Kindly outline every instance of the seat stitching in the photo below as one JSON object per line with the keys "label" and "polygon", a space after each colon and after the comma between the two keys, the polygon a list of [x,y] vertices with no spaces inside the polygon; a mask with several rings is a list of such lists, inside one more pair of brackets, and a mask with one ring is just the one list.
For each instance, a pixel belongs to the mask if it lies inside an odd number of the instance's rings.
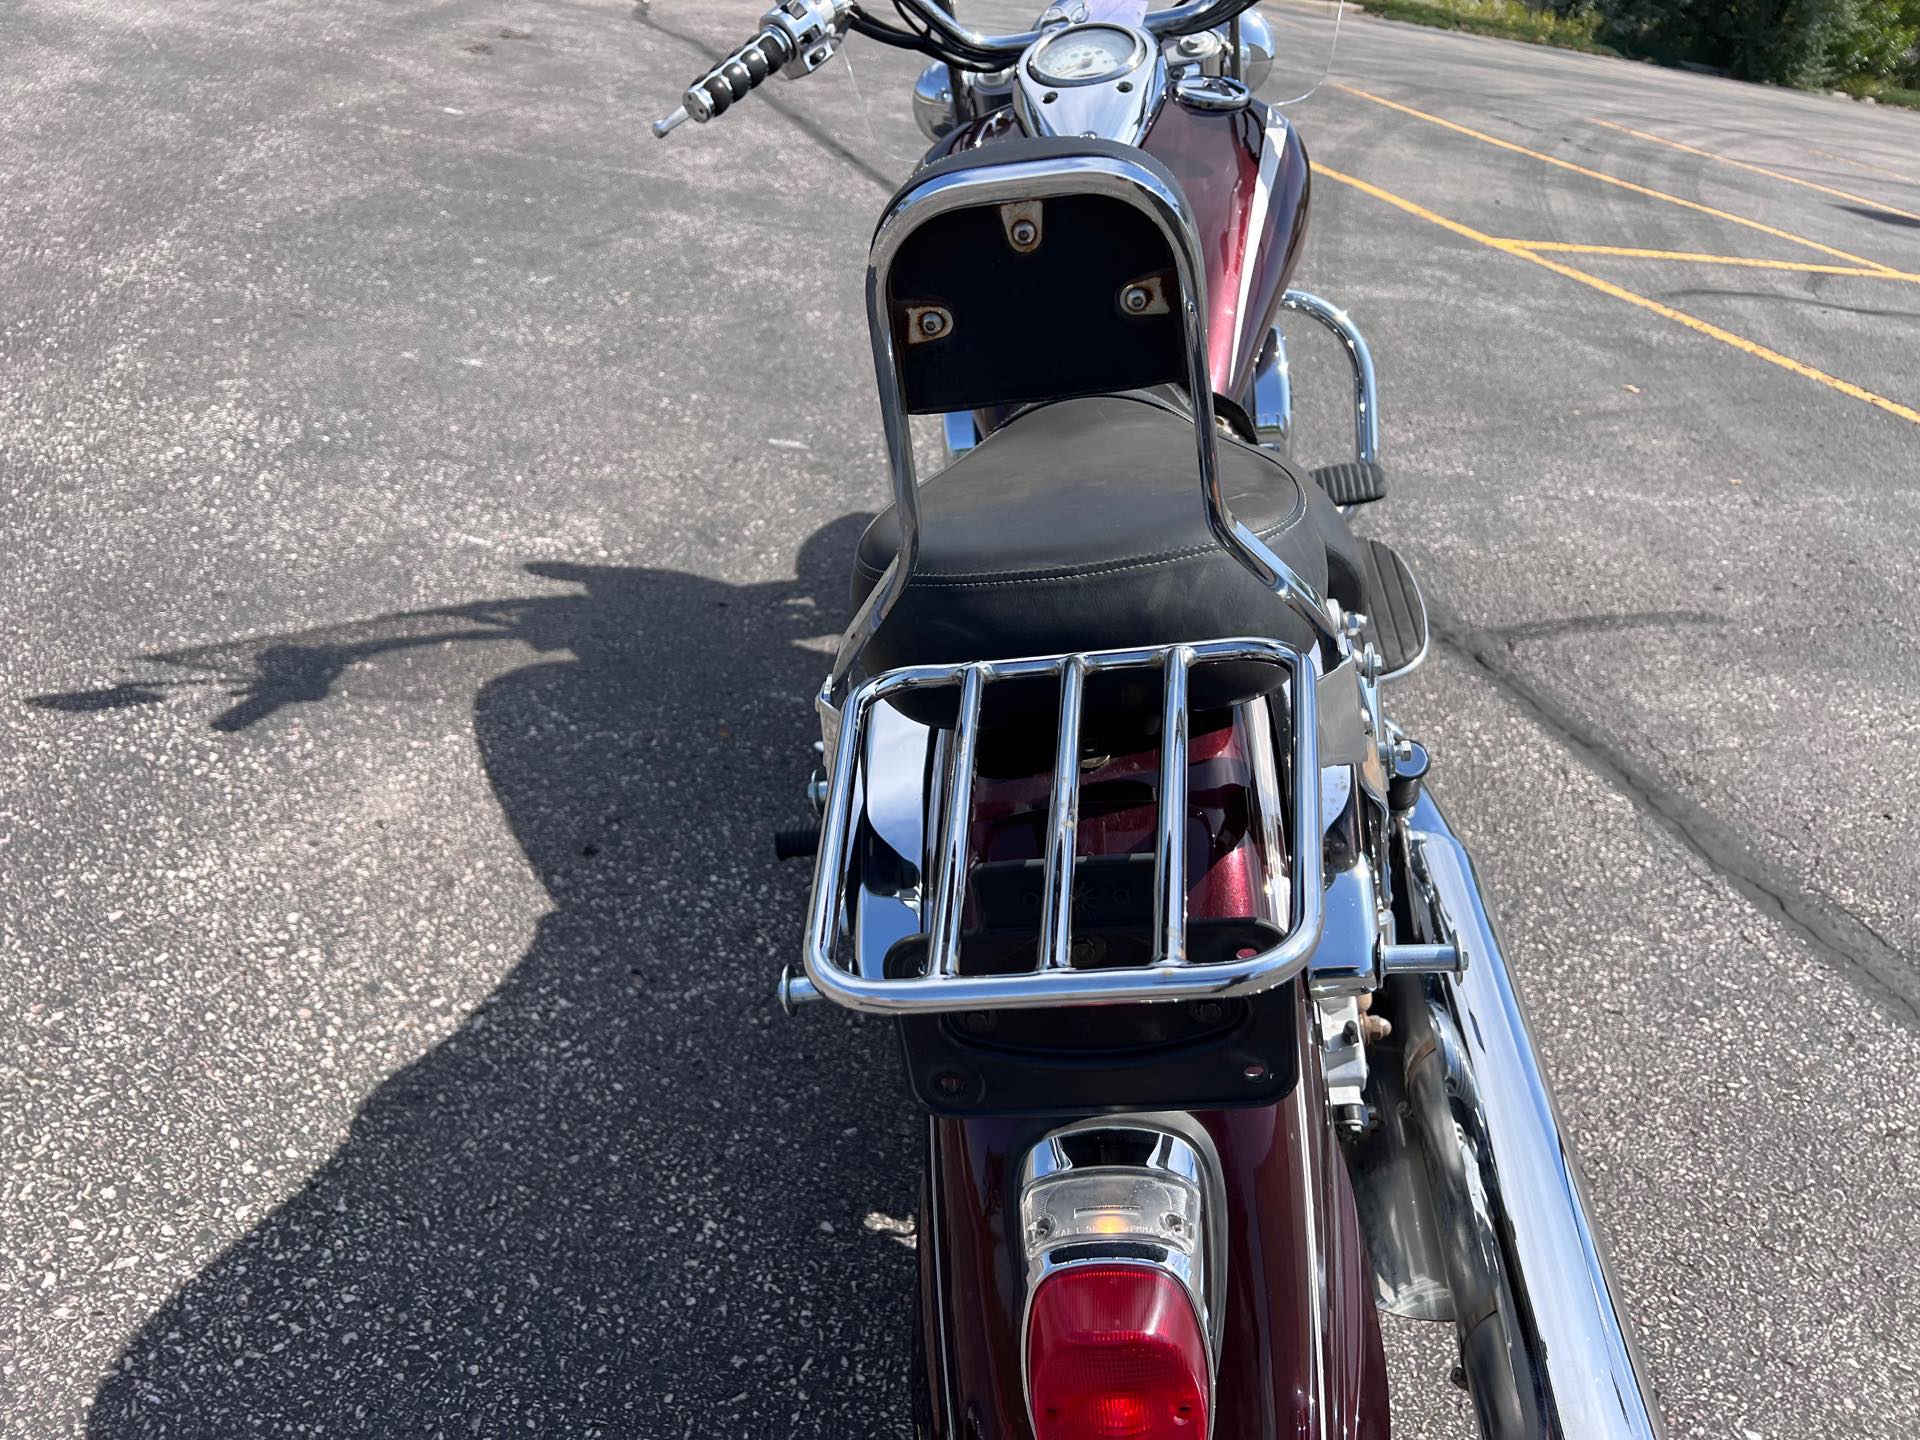
{"label": "seat stitching", "polygon": [[[1101,575],[1174,563],[1210,553],[1228,553],[1219,545],[1199,545],[1165,555],[1134,555],[1091,569],[1061,567],[1045,573],[1032,575],[1016,571],[994,572],[956,572],[951,575],[932,575],[916,569],[912,583],[929,588],[961,588],[1028,583],[1046,583],[1059,580]],[[1295,506],[1286,517],[1254,532],[1258,539],[1267,540],[1292,527],[1305,511],[1304,496],[1297,494]],[[885,574],[885,567],[874,567],[856,553],[855,564],[858,571],[877,580]],[[973,580],[967,576],[988,577]]]}

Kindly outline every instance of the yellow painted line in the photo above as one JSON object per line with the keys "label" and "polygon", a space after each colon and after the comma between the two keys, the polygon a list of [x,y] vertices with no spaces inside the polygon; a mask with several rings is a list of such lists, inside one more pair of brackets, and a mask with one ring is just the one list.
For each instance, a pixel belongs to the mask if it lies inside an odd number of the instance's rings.
{"label": "yellow painted line", "polygon": [[1920,215],[1876,200],[1696,147],[1598,117],[1592,117],[1592,123],[1696,156],[1857,203],[1877,211],[1920,222]]}
{"label": "yellow painted line", "polygon": [[1815,147],[1807,146],[1808,152],[1839,162],[1857,170],[1910,185],[1920,184],[1920,177],[1884,168],[1868,162]]}
{"label": "yellow painted line", "polygon": [[1586,254],[1779,270],[1801,273],[1822,274],[1920,283],[1920,274],[1887,269],[1832,265],[1632,247],[1548,241],[1503,241],[1530,251]]}
{"label": "yellow painted line", "polygon": [[1331,86],[1341,91],[1512,152],[1527,156],[1583,176],[1733,223],[1863,266],[1883,271],[1891,268],[1878,262],[1846,252],[1760,222],[1594,170],[1338,82]]}
{"label": "yellow painted line", "polygon": [[1315,161],[1311,163],[1314,173],[1343,184],[1462,237],[1549,270],[1731,346],[1731,347],[1920,426],[1920,412],[1696,317],[1529,250],[1520,242],[1494,237],[1429,210],[1412,201]]}

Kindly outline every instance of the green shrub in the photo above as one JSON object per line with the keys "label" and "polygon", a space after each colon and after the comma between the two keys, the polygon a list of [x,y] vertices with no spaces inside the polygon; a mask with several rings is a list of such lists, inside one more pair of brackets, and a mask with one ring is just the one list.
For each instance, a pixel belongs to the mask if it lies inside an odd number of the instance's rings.
{"label": "green shrub", "polygon": [[1830,40],[1827,58],[1830,70],[1835,76],[1868,78],[1885,81],[1920,78],[1920,0],[1859,0],[1848,22],[1838,27]]}
{"label": "green shrub", "polygon": [[1895,80],[1909,76],[1920,61],[1920,0],[1600,0],[1605,37],[1632,51],[1660,59],[1705,64],[1739,78],[1798,86],[1822,86],[1853,75]]}

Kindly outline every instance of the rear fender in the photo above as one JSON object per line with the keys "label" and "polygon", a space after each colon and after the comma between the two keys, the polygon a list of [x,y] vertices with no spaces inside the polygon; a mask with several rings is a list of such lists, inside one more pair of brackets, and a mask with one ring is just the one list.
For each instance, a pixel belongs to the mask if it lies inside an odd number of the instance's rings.
{"label": "rear fender", "polygon": [[[1213,1440],[1264,1440],[1300,1436],[1387,1440],[1389,1423],[1383,1354],[1367,1264],[1344,1164],[1328,1123],[1320,1065],[1303,1017],[1298,1034],[1301,1079],[1290,1098],[1270,1106],[1193,1113],[1215,1142],[1224,1183],[1227,1272]],[[929,1126],[926,1201],[920,1250],[922,1336],[927,1387],[922,1421],[939,1440],[1031,1440],[1020,1351],[1025,1293],[1017,1214],[1019,1176],[1025,1155],[1059,1120],[1024,1118],[932,1118]]]}

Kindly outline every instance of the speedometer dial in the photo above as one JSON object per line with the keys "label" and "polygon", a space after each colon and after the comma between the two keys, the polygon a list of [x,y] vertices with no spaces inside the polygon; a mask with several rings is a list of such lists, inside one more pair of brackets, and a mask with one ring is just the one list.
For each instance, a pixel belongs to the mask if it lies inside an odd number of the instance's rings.
{"label": "speedometer dial", "polygon": [[1061,30],[1041,44],[1028,63],[1033,77],[1043,83],[1059,85],[1084,85],[1111,79],[1127,72],[1138,62],[1140,46],[1135,34],[1121,28],[1104,25],[1082,25]]}

